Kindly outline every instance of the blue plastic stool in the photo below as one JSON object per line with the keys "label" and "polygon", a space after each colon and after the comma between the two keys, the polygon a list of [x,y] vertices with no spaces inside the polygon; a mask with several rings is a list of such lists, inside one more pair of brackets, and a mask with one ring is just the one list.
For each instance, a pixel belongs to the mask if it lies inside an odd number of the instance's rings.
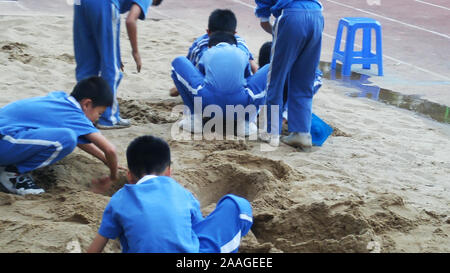
{"label": "blue plastic stool", "polygon": [[[351,64],[362,64],[364,69],[370,69],[371,64],[377,64],[378,68],[378,75],[383,77],[382,52],[382,47],[381,24],[377,21],[371,18],[353,17],[347,17],[340,19],[337,31],[333,54],[331,66],[331,69],[335,69],[337,60],[341,61],[343,65],[342,72],[343,76],[351,76]],[[354,51],[355,34],[358,29],[363,29],[363,40],[362,51]],[[340,51],[340,47],[342,36],[343,27],[347,27],[347,32],[346,43],[344,51]],[[375,29],[376,37],[376,54],[372,53],[371,48],[372,36],[371,38],[372,29]]]}

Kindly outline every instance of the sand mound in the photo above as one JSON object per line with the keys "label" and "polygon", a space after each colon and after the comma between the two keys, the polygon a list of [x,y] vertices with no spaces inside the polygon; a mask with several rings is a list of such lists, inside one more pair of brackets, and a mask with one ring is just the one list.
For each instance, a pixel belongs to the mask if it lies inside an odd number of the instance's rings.
{"label": "sand mound", "polygon": [[132,120],[134,124],[145,124],[152,123],[156,124],[169,123],[173,123],[179,119],[178,113],[173,113],[172,110],[176,105],[182,105],[181,101],[175,100],[165,100],[160,102],[156,102],[148,100],[132,100],[118,99],[122,115],[124,118],[128,118]]}
{"label": "sand mound", "polygon": [[[144,65],[141,73],[136,73],[125,31],[122,27],[122,56],[125,67],[124,77],[119,89],[121,115],[132,120],[132,128],[102,132],[117,148],[121,165],[125,165],[125,150],[131,139],[144,134],[152,134],[167,140],[172,150],[173,177],[192,192],[200,200],[203,213],[208,214],[224,194],[231,193],[248,198],[253,206],[254,225],[242,243],[241,252],[450,252],[449,182],[448,178],[450,141],[448,128],[436,123],[402,110],[371,101],[346,97],[333,82],[324,80],[324,85],[314,99],[314,112],[334,128],[334,132],[323,146],[310,153],[300,153],[284,144],[272,152],[262,151],[259,142],[246,139],[197,140],[189,134],[187,138],[176,138],[172,135],[175,121],[179,119],[180,98],[169,98],[168,93],[173,84],[170,75],[170,63],[176,56],[185,55],[193,39],[204,32],[187,17],[182,20],[171,18],[148,20],[139,23],[140,35],[141,55]],[[97,232],[104,209],[111,195],[126,183],[123,172],[119,181],[106,195],[94,194],[90,187],[92,179],[108,174],[108,169],[96,159],[76,149],[74,153],[54,165],[32,172],[37,182],[47,192],[39,196],[17,196],[0,192],[0,252],[84,252]],[[71,36],[72,18],[58,17],[30,17],[2,16],[0,20],[0,107],[17,99],[43,95],[55,90],[71,91],[75,82],[74,75],[75,66]],[[107,244],[106,252],[120,252],[118,241]],[[250,33],[246,40],[253,41]]]}
{"label": "sand mound", "polygon": [[[246,152],[230,150],[212,152],[204,157],[195,169],[189,168],[180,171],[176,174],[186,187],[190,188],[197,197],[203,206],[207,206],[218,201],[225,194],[232,193],[246,198],[252,202],[261,202],[270,203],[270,201],[282,198],[282,191],[287,189],[285,184],[294,177],[301,177],[301,175],[296,173],[287,165],[279,161],[275,161],[265,158],[252,155]],[[277,202],[273,205],[279,206],[281,202]]]}

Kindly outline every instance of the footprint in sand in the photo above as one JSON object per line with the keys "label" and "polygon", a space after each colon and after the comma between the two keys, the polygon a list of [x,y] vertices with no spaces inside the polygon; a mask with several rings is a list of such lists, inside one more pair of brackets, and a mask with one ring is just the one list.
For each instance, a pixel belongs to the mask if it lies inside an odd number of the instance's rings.
{"label": "footprint in sand", "polygon": [[8,60],[13,61],[19,61],[25,64],[31,63],[30,62],[34,59],[33,58],[30,54],[26,53],[27,48],[28,50],[28,45],[26,44],[21,43],[17,42],[8,42],[4,43],[1,44],[4,44],[0,46],[0,51],[9,54]]}

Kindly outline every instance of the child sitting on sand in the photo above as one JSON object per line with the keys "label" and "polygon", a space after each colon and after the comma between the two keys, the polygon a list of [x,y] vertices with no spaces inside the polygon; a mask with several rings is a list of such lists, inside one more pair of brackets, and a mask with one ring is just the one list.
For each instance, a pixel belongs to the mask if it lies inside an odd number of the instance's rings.
{"label": "child sitting on sand", "polygon": [[170,177],[171,171],[170,166],[171,158],[169,145],[162,139],[149,135],[139,137],[132,141],[127,149],[128,177],[129,184],[127,184],[113,195],[105,209],[98,233],[87,251],[91,253],[102,252],[109,239],[119,238],[124,253],[135,253],[139,252],[152,253],[206,252],[223,253],[238,252],[241,237],[247,234],[252,224],[252,209],[250,204],[246,199],[230,194],[221,198],[213,212],[204,219],[201,212],[199,201],[187,190]]}
{"label": "child sitting on sand", "polygon": [[[96,157],[106,164],[110,170],[110,175],[93,181],[93,186],[97,187],[107,187],[113,181],[117,180],[118,163],[115,148],[98,130],[93,124],[99,117],[113,102],[113,96],[107,82],[99,77],[91,77],[77,83],[70,95],[60,91],[51,92],[46,96],[20,100],[9,104],[0,109],[0,188],[7,192],[24,195],[29,194],[39,194],[45,191],[38,187],[29,174],[33,170],[53,164],[71,153],[76,146]],[[93,188],[102,192],[101,188]]]}
{"label": "child sitting on sand", "polygon": [[200,107],[194,107],[194,98],[200,97],[202,104],[199,110],[203,110],[207,106],[212,105],[216,105],[222,109],[222,113],[226,113],[227,106],[234,106],[241,105],[246,108],[249,105],[255,105],[255,110],[249,116],[244,126],[239,125],[237,126],[246,128],[244,135],[250,135],[257,132],[256,120],[257,110],[265,101],[265,90],[267,79],[268,66],[262,67],[254,74],[245,78],[245,72],[249,65],[248,60],[248,55],[236,47],[236,40],[233,34],[226,32],[215,32],[210,36],[209,43],[209,48],[203,55],[198,66],[198,70],[185,56],[177,57],[172,63],[172,77],[176,86],[179,91],[185,105],[189,110],[190,115],[181,121],[179,125],[184,129],[196,133],[202,133],[202,113],[194,113]]}

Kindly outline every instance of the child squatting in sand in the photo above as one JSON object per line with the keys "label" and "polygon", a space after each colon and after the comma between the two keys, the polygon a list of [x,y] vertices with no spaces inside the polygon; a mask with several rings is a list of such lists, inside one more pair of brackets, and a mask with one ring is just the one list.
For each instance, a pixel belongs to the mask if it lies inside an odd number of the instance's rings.
{"label": "child squatting in sand", "polygon": [[94,191],[105,191],[112,182],[117,180],[118,162],[115,148],[99,131],[93,124],[100,116],[113,102],[113,96],[108,84],[102,77],[91,77],[78,82],[69,97],[65,92],[59,91],[51,92],[47,96],[24,99],[9,104],[0,109],[0,186],[4,191],[22,195],[43,193],[44,191],[35,184],[29,173],[34,170],[53,164],[71,153],[76,146],[104,162],[110,169],[110,175],[93,181]]}
{"label": "child squatting in sand", "polygon": [[178,90],[189,113],[178,125],[185,130],[195,133],[201,133],[203,128],[202,123],[203,113],[197,113],[195,105],[196,98],[201,98],[201,110],[204,110],[207,106],[214,105],[219,106],[223,113],[226,113],[228,106],[235,106],[240,105],[244,107],[253,106],[253,111],[249,111],[249,116],[237,127],[245,130],[238,130],[238,135],[243,136],[253,135],[257,132],[257,127],[256,122],[258,110],[265,100],[265,90],[267,79],[268,65],[261,68],[254,74],[246,76],[246,72],[249,66],[248,55],[236,46],[237,42],[233,34],[226,32],[214,32],[209,38],[208,47],[199,62],[197,69],[186,57],[182,56],[175,58],[172,63],[172,78]]}
{"label": "child squatting in sand", "polygon": [[119,238],[123,253],[180,253],[190,252],[211,253],[226,253],[237,252],[240,244],[241,238],[247,234],[253,223],[251,204],[245,199],[231,194],[224,195],[218,202],[214,211],[204,218],[201,213],[199,201],[187,190],[171,177],[171,158],[169,145],[163,140],[154,136],[146,135],[134,139],[129,145],[126,152],[127,162],[129,170],[127,176],[129,184],[125,184],[122,188],[113,195],[105,209],[100,227],[96,236],[86,252],[91,253],[102,252],[109,239]]}

